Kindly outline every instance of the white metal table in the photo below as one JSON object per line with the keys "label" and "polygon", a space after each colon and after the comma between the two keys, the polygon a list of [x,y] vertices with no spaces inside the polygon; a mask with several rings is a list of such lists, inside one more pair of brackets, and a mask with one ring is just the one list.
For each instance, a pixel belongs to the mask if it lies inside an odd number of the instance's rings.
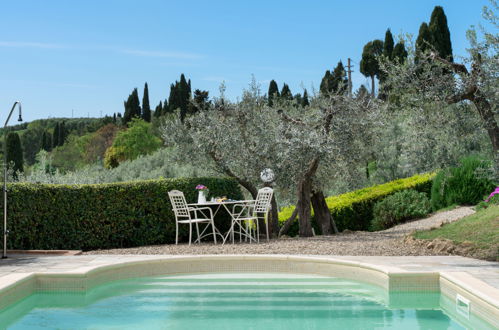
{"label": "white metal table", "polygon": [[[194,207],[209,206],[217,206],[213,213],[214,218],[222,206],[227,212],[231,218],[231,225],[229,231],[224,235],[220,232],[218,228],[215,228],[217,235],[221,236],[224,244],[230,235],[234,235],[234,217],[240,215],[240,213],[236,213],[231,210],[229,206],[237,204],[247,204],[254,203],[254,200],[230,200],[226,201],[219,202],[213,201],[207,201],[203,203],[192,203],[187,205]],[[250,243],[254,239],[249,235],[244,235],[249,238]],[[199,212],[206,216],[202,211]],[[240,239],[241,241],[241,234]]]}

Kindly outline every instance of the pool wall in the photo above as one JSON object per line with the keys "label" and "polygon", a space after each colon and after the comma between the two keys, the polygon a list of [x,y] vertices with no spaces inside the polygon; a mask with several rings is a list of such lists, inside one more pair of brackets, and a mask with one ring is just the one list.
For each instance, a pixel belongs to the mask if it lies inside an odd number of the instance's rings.
{"label": "pool wall", "polygon": [[270,255],[219,255],[215,256],[183,256],[159,257],[136,261],[120,261],[106,265],[93,265],[51,273],[34,273],[12,274],[3,277],[0,286],[0,310],[36,292],[58,291],[73,292],[82,292],[107,282],[138,277],[165,275],[206,273],[251,272],[309,274],[347,278],[376,285],[385,289],[387,294],[385,299],[388,306],[397,304],[396,293],[425,292],[431,293],[440,292],[452,302],[459,296],[469,301],[468,315],[464,315],[460,310],[452,311],[452,304],[446,302],[447,312],[459,314],[463,318],[478,317],[499,328],[499,290],[477,279],[466,273],[450,272],[410,272],[397,267],[382,266],[361,262],[322,257]]}

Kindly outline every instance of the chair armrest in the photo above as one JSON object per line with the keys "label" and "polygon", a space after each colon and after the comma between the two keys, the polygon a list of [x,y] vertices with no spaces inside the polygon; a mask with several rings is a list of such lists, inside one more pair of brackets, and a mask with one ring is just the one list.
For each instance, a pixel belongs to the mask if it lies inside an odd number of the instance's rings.
{"label": "chair armrest", "polygon": [[[240,204],[234,204],[232,210],[232,214],[235,215],[239,216],[240,215],[246,210],[249,212],[254,208],[254,204],[250,203],[244,203]],[[241,207],[240,211],[237,213],[236,214],[236,209],[237,207]]]}
{"label": "chair armrest", "polygon": [[208,210],[210,214],[210,219],[213,219],[214,218],[213,214],[213,210],[209,207],[199,207],[195,208],[189,208],[189,210],[195,212],[196,218],[197,216],[197,211],[206,210]]}

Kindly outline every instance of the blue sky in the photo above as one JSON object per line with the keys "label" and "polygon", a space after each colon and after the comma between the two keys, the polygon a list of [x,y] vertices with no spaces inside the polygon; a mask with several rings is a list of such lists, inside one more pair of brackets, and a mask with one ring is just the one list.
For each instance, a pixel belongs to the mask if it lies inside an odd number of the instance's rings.
{"label": "blue sky", "polygon": [[363,45],[374,38],[383,39],[386,28],[391,28],[393,34],[411,33],[416,35],[421,22],[428,21],[435,4],[443,6],[448,19],[454,52],[458,56],[466,54],[467,41],[464,34],[470,26],[482,23],[481,8],[489,4],[487,0],[401,0],[259,1],[127,1],[123,0],[93,1],[2,1],[0,25],[0,97],[0,121],[5,120],[6,114],[15,100],[22,100],[25,120],[29,121],[40,118],[96,116],[123,111],[123,102],[134,87],[138,87],[141,96],[144,82],[148,82],[152,107],[168,96],[170,84],[183,73],[192,80],[193,88],[209,90],[211,96],[217,96],[221,80],[226,82],[228,96],[234,101],[250,81],[253,73],[266,93],[270,79],[275,79],[281,88],[283,82],[288,83],[293,93],[302,92],[302,85],[310,91],[313,85],[317,88],[326,69],[332,69],[341,58],[344,64],[349,56],[354,62],[353,87],[369,81],[357,71]]}

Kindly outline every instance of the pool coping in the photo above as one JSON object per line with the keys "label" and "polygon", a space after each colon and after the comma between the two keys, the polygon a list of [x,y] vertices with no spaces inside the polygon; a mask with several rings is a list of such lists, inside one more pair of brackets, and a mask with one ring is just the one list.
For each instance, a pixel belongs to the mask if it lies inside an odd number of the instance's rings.
{"label": "pool coping", "polygon": [[462,297],[469,302],[469,311],[493,325],[499,328],[499,290],[466,272],[446,271],[411,271],[398,267],[342,258],[319,256],[275,255],[231,255],[145,256],[120,256],[113,260],[82,266],[72,269],[18,273],[11,273],[0,277],[0,310],[35,292],[42,291],[84,291],[101,284],[111,281],[143,276],[225,272],[253,272],[311,274],[342,277],[366,282],[383,287],[388,293],[397,292],[439,292],[455,301],[457,297]]}

